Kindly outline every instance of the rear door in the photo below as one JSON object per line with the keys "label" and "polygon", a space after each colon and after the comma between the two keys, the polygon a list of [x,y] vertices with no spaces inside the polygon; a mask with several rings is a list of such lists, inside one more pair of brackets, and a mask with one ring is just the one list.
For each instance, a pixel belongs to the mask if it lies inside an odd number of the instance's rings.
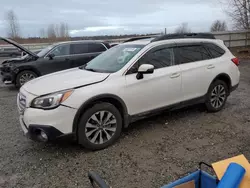
{"label": "rear door", "polygon": [[203,96],[206,92],[208,88],[208,83],[209,77],[212,77],[211,72],[209,68],[210,65],[212,69],[210,58],[211,59],[212,58],[210,54],[204,46],[200,43],[187,43],[183,44],[178,44],[176,49],[175,50],[175,58],[176,60],[180,66],[182,78],[182,101],[184,101],[197,98]]}
{"label": "rear door", "polygon": [[[71,67],[70,54],[70,44],[62,44],[55,47],[43,58],[38,59],[36,63],[36,65],[38,69],[41,73],[43,75],[59,71],[63,70],[68,69]],[[51,55],[52,53],[54,57],[51,59],[47,56]]]}
{"label": "rear door", "polygon": [[105,46],[100,43],[75,43],[71,44],[70,51],[72,57],[71,58],[72,62],[71,67],[76,67],[84,65],[107,49]]}

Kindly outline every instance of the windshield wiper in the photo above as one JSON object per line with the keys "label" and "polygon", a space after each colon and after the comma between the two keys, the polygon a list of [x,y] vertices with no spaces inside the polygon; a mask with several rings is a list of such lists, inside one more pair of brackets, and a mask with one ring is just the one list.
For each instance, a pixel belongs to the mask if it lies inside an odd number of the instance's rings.
{"label": "windshield wiper", "polygon": [[82,69],[93,72],[99,72],[97,70],[90,68],[86,68],[86,65],[82,66],[80,66],[79,69]]}
{"label": "windshield wiper", "polygon": [[89,68],[83,68],[86,70],[93,72],[98,72],[96,70]]}

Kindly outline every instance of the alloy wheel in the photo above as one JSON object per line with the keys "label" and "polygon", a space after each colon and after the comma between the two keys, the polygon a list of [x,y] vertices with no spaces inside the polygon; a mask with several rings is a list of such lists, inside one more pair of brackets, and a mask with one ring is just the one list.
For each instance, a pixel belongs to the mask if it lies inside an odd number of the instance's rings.
{"label": "alloy wheel", "polygon": [[212,90],[210,102],[213,107],[217,109],[221,107],[224,103],[226,99],[226,91],[224,86],[220,84],[221,85],[218,85]]}
{"label": "alloy wheel", "polygon": [[31,80],[36,78],[35,75],[34,75],[30,73],[26,73],[22,75],[21,74],[20,81],[20,85],[23,85],[27,82]]}
{"label": "alloy wheel", "polygon": [[107,111],[97,111],[99,112],[95,112],[88,120],[85,127],[85,133],[86,137],[91,143],[96,144],[103,144],[108,141],[113,137],[116,132],[117,126],[117,121],[115,117],[111,112]]}

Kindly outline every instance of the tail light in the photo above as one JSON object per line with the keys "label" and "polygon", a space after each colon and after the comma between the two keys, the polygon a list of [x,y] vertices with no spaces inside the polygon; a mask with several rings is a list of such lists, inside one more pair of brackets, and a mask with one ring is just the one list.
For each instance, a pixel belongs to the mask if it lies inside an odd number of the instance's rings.
{"label": "tail light", "polygon": [[232,61],[236,66],[239,66],[239,59],[237,58],[233,58]]}

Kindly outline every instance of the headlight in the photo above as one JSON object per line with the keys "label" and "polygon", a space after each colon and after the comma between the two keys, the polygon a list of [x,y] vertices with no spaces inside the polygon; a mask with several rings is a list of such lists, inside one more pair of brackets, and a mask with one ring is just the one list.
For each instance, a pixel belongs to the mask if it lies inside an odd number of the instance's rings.
{"label": "headlight", "polygon": [[36,98],[32,101],[31,106],[32,108],[36,108],[49,109],[55,108],[57,107],[63,102],[72,94],[74,90],[66,90],[68,91],[64,91],[55,93],[45,96]]}

